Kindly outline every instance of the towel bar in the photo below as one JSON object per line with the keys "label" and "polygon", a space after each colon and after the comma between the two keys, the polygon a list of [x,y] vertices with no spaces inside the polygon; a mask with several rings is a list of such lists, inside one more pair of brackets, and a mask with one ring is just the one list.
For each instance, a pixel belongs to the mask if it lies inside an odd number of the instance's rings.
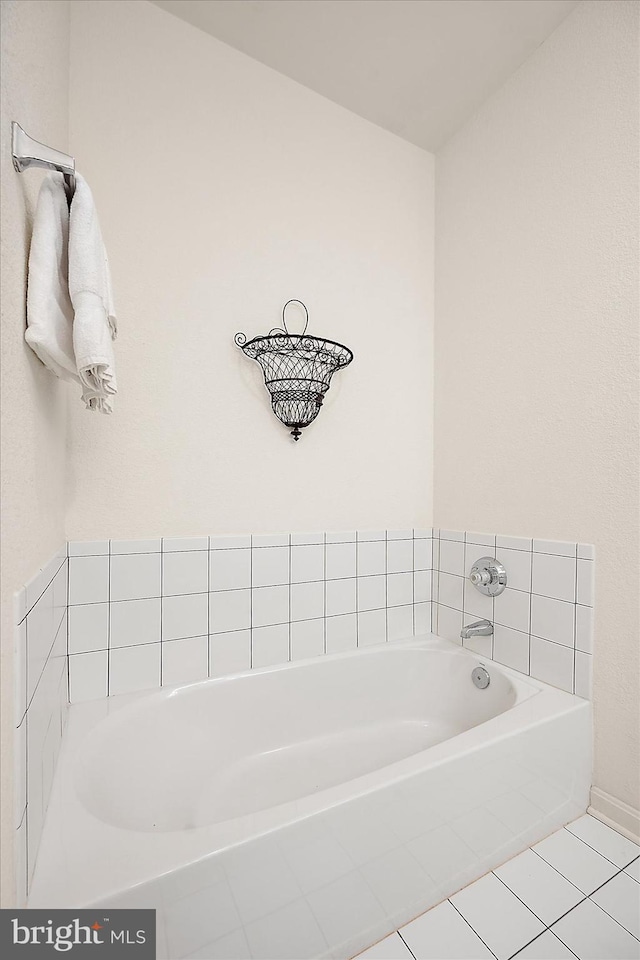
{"label": "towel bar", "polygon": [[74,158],[31,138],[17,122],[12,121],[12,157],[15,170],[20,173],[31,167],[40,167],[57,171],[63,174],[68,198],[70,202],[75,189],[75,162]]}

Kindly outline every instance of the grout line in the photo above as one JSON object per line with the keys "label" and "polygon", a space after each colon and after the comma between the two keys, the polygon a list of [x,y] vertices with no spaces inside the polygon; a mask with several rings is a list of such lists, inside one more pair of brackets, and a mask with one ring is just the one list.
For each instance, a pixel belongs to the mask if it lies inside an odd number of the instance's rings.
{"label": "grout line", "polygon": [[402,935],[402,934],[399,928],[396,932],[409,952],[411,956],[412,957],[416,960],[417,960],[416,956],[411,949]]}
{"label": "grout line", "polygon": [[463,914],[458,909],[451,899],[447,900],[472,931],[484,945],[495,958],[496,954],[492,951],[488,945],[473,927]]}
{"label": "grout line", "polygon": [[[593,850],[610,863],[618,869],[618,871],[626,869],[629,864],[626,864],[625,867],[620,868],[620,866],[587,841],[578,835],[574,833],[566,826],[562,829],[568,830],[566,831],[586,846]],[[629,862],[633,862],[636,858],[637,860],[637,855],[631,861]],[[617,833],[615,830],[612,832]],[[621,836],[623,834],[618,834]],[[592,818],[595,819],[597,818]],[[613,828],[608,828],[611,829]],[[634,841],[629,841],[632,842]],[[596,888],[599,889],[601,888]]]}

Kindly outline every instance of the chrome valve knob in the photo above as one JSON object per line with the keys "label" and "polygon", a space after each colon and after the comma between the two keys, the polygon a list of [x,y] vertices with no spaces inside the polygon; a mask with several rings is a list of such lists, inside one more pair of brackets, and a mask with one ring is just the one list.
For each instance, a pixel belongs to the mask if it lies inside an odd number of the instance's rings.
{"label": "chrome valve knob", "polygon": [[476,561],[472,567],[469,576],[470,582],[483,594],[489,596],[498,596],[505,590],[507,583],[507,574],[503,565],[494,558],[488,557],[484,557]]}

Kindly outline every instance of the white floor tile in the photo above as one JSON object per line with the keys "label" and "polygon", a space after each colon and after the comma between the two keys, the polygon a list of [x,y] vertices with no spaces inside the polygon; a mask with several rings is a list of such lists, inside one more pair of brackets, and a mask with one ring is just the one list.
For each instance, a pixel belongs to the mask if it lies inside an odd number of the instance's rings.
{"label": "white floor tile", "polygon": [[640,956],[640,943],[614,920],[590,900],[585,900],[554,925],[552,930],[573,953],[581,960],[603,960],[603,958],[615,958],[615,960],[637,960]]}
{"label": "white floor tile", "polygon": [[362,953],[357,956],[356,960],[412,960],[412,954],[398,933],[395,933],[379,942]]}
{"label": "white floor tile", "polygon": [[639,857],[625,869],[625,873],[626,873],[638,882],[640,883],[640,857]]}
{"label": "white floor tile", "polygon": [[584,898],[584,894],[532,851],[528,849],[493,872],[507,885],[512,892],[528,906],[530,910],[546,924],[550,925],[575,906]]}
{"label": "white floor tile", "polygon": [[612,879],[592,895],[591,899],[638,939],[640,939],[640,893],[637,883],[623,872]]}
{"label": "white floor tile", "polygon": [[493,874],[488,874],[451,898],[453,904],[499,960],[506,960],[544,930],[544,924]]}
{"label": "white floor tile", "polygon": [[263,960],[304,960],[326,954],[327,946],[313,914],[305,900],[299,899],[274,913],[246,925],[245,932],[251,951],[251,956]]}
{"label": "white floor tile", "polygon": [[468,960],[472,958],[479,960],[492,957],[491,952],[449,901],[445,901],[401,929],[401,933],[416,960]]}
{"label": "white floor tile", "polygon": [[521,951],[516,954],[513,960],[575,960],[575,956],[551,931],[547,930]]}
{"label": "white floor tile", "polygon": [[567,826],[568,830],[615,864],[619,867],[625,867],[640,854],[639,846],[596,818],[589,815],[585,815]]}
{"label": "white floor tile", "polygon": [[533,850],[585,894],[590,894],[614,875],[618,871],[615,866],[567,830],[563,828],[533,847]]}

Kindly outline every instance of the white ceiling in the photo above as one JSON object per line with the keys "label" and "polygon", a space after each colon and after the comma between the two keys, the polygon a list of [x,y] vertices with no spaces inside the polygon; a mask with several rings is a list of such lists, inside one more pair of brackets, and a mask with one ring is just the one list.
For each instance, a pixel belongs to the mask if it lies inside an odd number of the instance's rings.
{"label": "white ceiling", "polygon": [[153,0],[158,6],[359,115],[421,147],[435,152],[548,36],[573,9],[579,0]]}

